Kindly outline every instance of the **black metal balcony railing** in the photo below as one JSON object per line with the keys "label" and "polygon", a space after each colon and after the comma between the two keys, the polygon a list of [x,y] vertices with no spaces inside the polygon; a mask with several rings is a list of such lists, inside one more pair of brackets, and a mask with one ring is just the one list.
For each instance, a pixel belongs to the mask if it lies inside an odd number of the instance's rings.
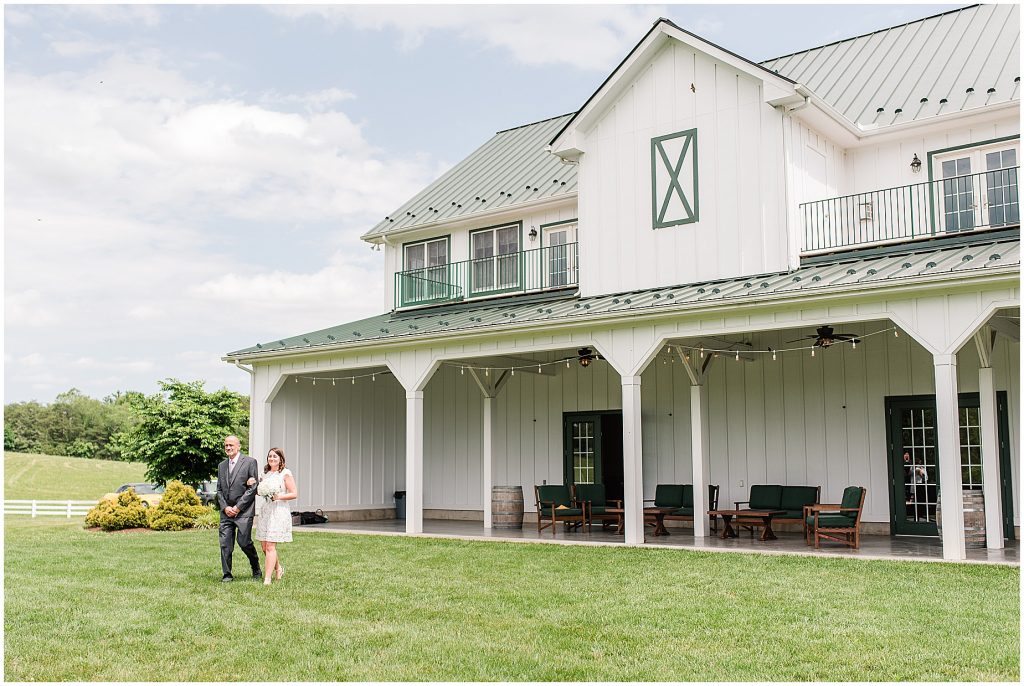
{"label": "black metal balcony railing", "polygon": [[1019,225],[1018,167],[948,178],[906,186],[838,197],[800,205],[804,231],[803,252],[820,252],[915,239],[975,230]]}
{"label": "black metal balcony railing", "polygon": [[578,279],[577,242],[530,250],[404,271],[395,273],[395,307],[399,308],[456,301],[516,292],[528,292],[577,285]]}

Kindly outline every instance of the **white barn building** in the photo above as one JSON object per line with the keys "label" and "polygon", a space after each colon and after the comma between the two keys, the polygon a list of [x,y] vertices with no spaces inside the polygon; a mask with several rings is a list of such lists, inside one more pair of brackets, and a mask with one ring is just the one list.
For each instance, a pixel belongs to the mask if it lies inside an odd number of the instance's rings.
{"label": "white barn building", "polygon": [[[501,132],[367,232],[363,239],[384,248],[390,311],[373,318],[238,349],[223,359],[252,369],[252,454],[280,445],[303,480],[298,509],[323,509],[332,519],[394,517],[394,491],[407,491],[407,532],[422,532],[424,517],[471,519],[491,527],[491,486],[522,485],[529,520],[535,484],[599,482],[624,499],[626,543],[644,542],[642,506],[658,484],[692,484],[696,511],[707,510],[707,484],[719,484],[721,505],[747,499],[751,484],[820,485],[822,502],[838,502],[847,485],[865,486],[864,533],[936,535],[935,500],[941,493],[943,526],[943,557],[964,559],[963,488],[984,491],[988,547],[1019,537],[1019,411],[1019,6],[972,6],[757,64],[660,19],[577,112]],[[695,518],[693,536],[709,536],[707,517]]]}

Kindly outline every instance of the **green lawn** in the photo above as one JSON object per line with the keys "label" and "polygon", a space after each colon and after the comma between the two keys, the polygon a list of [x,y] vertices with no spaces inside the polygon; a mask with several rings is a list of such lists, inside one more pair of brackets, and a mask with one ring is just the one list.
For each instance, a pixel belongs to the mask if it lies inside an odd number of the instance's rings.
{"label": "green lawn", "polygon": [[98,500],[106,493],[114,491],[120,484],[144,482],[145,464],[47,455],[4,452],[4,499],[75,500]]}
{"label": "green lawn", "polygon": [[703,553],[664,550],[458,541],[300,532],[283,550],[286,579],[269,589],[244,578],[245,557],[235,552],[236,583],[221,585],[216,532],[107,534],[84,531],[79,523],[8,519],[5,524],[5,675],[8,680],[398,681],[407,680],[738,681],[777,680],[1019,680],[1020,569],[1005,567]]}

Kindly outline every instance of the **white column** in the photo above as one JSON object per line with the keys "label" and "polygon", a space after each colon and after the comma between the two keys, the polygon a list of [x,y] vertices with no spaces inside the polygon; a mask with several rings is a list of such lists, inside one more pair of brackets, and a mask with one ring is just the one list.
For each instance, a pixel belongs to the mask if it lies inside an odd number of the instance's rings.
{"label": "white column", "polygon": [[957,388],[957,364],[955,354],[937,355],[933,357],[934,363],[936,402],[936,437],[939,465],[939,486],[941,502],[943,558],[949,560],[961,560],[966,558],[963,505]]}
{"label": "white column", "polygon": [[641,412],[641,376],[623,376],[621,380],[622,388],[624,496],[625,542],[633,545],[642,544],[644,540],[643,503]]}
{"label": "white column", "polygon": [[1001,478],[1000,471],[996,395],[992,367],[981,367],[979,372],[980,419],[981,425],[983,487],[983,492],[986,520],[987,548],[998,549],[1004,548],[1002,515]]}
{"label": "white column", "polygon": [[484,529],[492,529],[492,497],[491,493],[493,484],[493,413],[494,397],[484,396],[483,401],[483,502]]}
{"label": "white column", "polygon": [[709,533],[709,522],[706,513],[710,506],[708,502],[708,488],[710,477],[710,459],[707,405],[707,386],[703,384],[691,386],[690,401],[691,427],[691,446],[694,522],[693,530],[695,537],[706,537]]}
{"label": "white column", "polygon": [[406,391],[406,533],[414,534],[423,532],[423,472],[424,442],[424,391]]}

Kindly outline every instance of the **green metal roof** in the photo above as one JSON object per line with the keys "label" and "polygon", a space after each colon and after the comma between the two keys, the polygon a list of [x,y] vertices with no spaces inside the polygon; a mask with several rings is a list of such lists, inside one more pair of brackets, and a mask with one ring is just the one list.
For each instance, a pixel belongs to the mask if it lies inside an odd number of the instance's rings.
{"label": "green metal roof", "polygon": [[1020,9],[1016,4],[970,6],[762,62],[763,66],[802,84],[848,119],[866,128],[891,125],[952,112],[1019,100],[1020,52]]}
{"label": "green metal roof", "polygon": [[1020,269],[1020,239],[1016,238],[937,248],[911,247],[902,252],[837,260],[829,263],[808,265],[793,271],[726,280],[680,285],[583,298],[573,293],[546,293],[468,302],[385,314],[301,335],[270,341],[227,353],[226,358],[258,357],[262,353],[302,352],[329,348],[340,344],[390,342],[458,331],[469,332],[507,325],[525,326],[576,319],[585,320],[596,315],[615,313],[648,313],[656,310],[743,300],[754,301],[763,296],[806,293],[812,294],[848,286],[898,282],[922,277]]}
{"label": "green metal roof", "polygon": [[565,115],[500,132],[426,188],[382,220],[363,236],[363,240],[372,240],[388,234],[444,221],[463,219],[475,215],[542,199],[574,195],[577,189],[577,167],[561,163],[559,158],[545,151],[549,140],[572,115]]}

